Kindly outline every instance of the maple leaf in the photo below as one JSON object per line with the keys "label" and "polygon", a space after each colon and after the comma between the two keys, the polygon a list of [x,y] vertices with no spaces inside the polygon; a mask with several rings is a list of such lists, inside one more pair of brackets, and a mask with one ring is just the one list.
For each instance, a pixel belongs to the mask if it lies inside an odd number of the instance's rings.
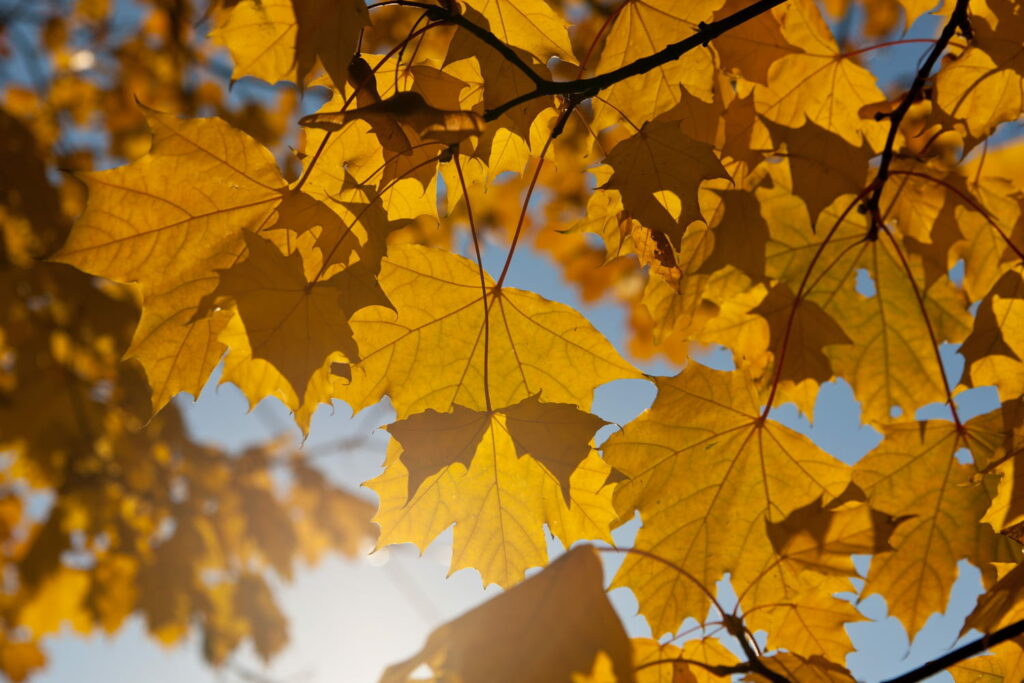
{"label": "maple leaf", "polygon": [[[799,51],[789,43],[783,34],[778,10],[761,14],[716,39],[714,45],[725,69],[736,71],[748,80],[766,84],[769,67],[779,58]],[[728,0],[714,15],[716,20],[726,17],[745,7],[747,3],[737,0]]]}
{"label": "maple leaf", "polygon": [[248,257],[230,268],[219,272],[219,284],[211,296],[228,296],[234,300],[250,341],[252,357],[267,359],[284,375],[297,393],[304,394],[310,378],[333,352],[342,352],[347,360],[357,361],[360,355],[347,320],[358,310],[368,306],[390,307],[372,272],[359,262],[324,280],[308,280],[304,273],[301,255],[297,250],[286,256],[271,242],[251,233],[245,235]]}
{"label": "maple leaf", "polygon": [[[787,285],[781,283],[774,286],[750,313],[760,316],[768,323],[770,338],[768,347],[776,359],[793,357],[783,364],[778,373],[778,381],[799,385],[809,380],[819,385],[828,381],[833,377],[832,364],[824,349],[837,344],[851,344],[850,340],[836,322],[812,301],[797,302]],[[808,413],[811,406],[798,403]]]}
{"label": "maple leaf", "polygon": [[[783,676],[786,680],[799,681],[807,681],[817,683],[855,683],[855,679],[845,667],[820,656],[805,658],[795,654],[786,652],[782,652],[769,657],[760,658],[761,663],[774,674]],[[746,680],[761,683],[766,683],[772,679],[756,672],[747,675]]]}
{"label": "maple leaf", "polygon": [[782,521],[768,524],[768,534],[776,554],[775,566],[768,566],[761,577],[740,597],[746,612],[745,621],[749,628],[767,630],[770,648],[783,648],[804,656],[821,656],[833,662],[843,661],[853,646],[844,628],[844,624],[864,619],[850,602],[832,596],[836,592],[850,589],[841,577],[858,576],[852,561],[853,554],[876,554],[890,550],[889,540],[895,528],[903,521],[873,510],[863,502],[864,494],[852,486],[826,507],[818,500],[794,511]]}
{"label": "maple leaf", "polygon": [[970,386],[993,384],[998,388],[1001,398],[1009,400],[1024,393],[1024,367],[1024,278],[1018,270],[1004,275],[982,301],[975,318],[973,328],[958,350],[965,360],[962,382]]}
{"label": "maple leaf", "polygon": [[892,550],[889,540],[899,524],[905,521],[905,517],[895,518],[880,512],[863,503],[865,495],[854,486],[828,506],[823,506],[820,499],[794,511],[782,521],[769,524],[768,533],[777,552],[788,565],[825,574],[857,575],[852,559],[853,554],[877,554]]}
{"label": "maple leaf", "polygon": [[365,3],[358,0],[239,0],[227,12],[211,34],[212,39],[228,48],[235,63],[232,78],[236,80],[245,76],[254,76],[270,83],[287,80],[302,84],[318,59],[335,83],[343,84],[350,60],[355,53],[361,29],[370,24]]}
{"label": "maple leaf", "polygon": [[868,162],[875,154],[864,142],[859,146],[850,145],[845,139],[808,120],[799,128],[790,128],[765,120],[766,125],[776,146],[785,144],[786,150],[784,155],[788,162],[792,176],[792,192],[805,200],[812,225],[816,223],[822,211],[841,195],[858,192],[865,187],[868,174]]}
{"label": "maple leaf", "polygon": [[[510,585],[521,579],[526,569],[546,563],[547,551],[543,529],[545,523],[566,546],[580,539],[610,540],[609,528],[616,515],[611,503],[612,485],[606,485],[611,470],[592,450],[569,477],[569,496],[564,500],[564,486],[539,459],[519,453],[509,427],[510,419],[501,413],[486,414],[463,410],[440,416],[428,413],[406,425],[398,423],[389,427],[415,446],[410,464],[421,472],[445,467],[424,479],[414,490],[399,442],[392,442],[383,474],[365,484],[375,490],[382,501],[375,520],[381,527],[380,545],[410,542],[424,550],[442,530],[455,523],[451,570],[472,567],[480,571],[484,584]],[[447,430],[437,439],[444,445],[452,444],[452,451],[443,454],[416,440],[423,437],[422,423],[434,421]]]}
{"label": "maple leaf", "polygon": [[420,93],[410,91],[397,94],[387,99],[341,113],[317,113],[301,118],[299,124],[329,131],[340,130],[345,124],[355,120],[365,120],[378,131],[388,122],[405,124],[414,130],[422,139],[434,141],[447,145],[457,144],[470,136],[479,136],[483,131],[483,118],[474,111],[455,111],[441,110],[429,105]]}
{"label": "maple leaf", "polygon": [[728,266],[737,268],[755,281],[763,279],[765,275],[765,247],[769,235],[768,227],[760,212],[760,205],[755,197],[743,190],[725,190],[717,192],[721,200],[720,218],[713,226],[714,245],[711,253],[699,267],[700,272],[711,273]]}
{"label": "maple leaf", "polygon": [[[242,230],[257,228],[271,216],[275,205],[281,201],[286,185],[269,151],[218,119],[184,121],[147,109],[146,114],[154,135],[152,152],[129,166],[83,175],[91,199],[55,259],[110,279],[141,284],[145,311],[129,355],[140,360],[154,389],[153,409],[158,410],[174,395],[182,390],[197,395],[225,349],[215,338],[227,320],[221,315],[189,325],[202,297],[216,288],[215,269],[229,266],[243,246]],[[162,178],[160,193],[152,190],[155,178]],[[170,180],[180,176],[185,182]]]}
{"label": "maple leaf", "polygon": [[[484,294],[477,265],[453,254],[417,246],[401,246],[390,249],[378,281],[397,313],[372,307],[358,312],[350,319],[363,359],[351,367],[352,379],[339,395],[357,410],[373,404],[387,392],[400,419],[428,409],[445,412],[457,404],[473,410],[486,410],[488,393],[493,406],[509,406],[539,393],[550,403],[570,403],[587,410],[595,387],[615,379],[637,378],[641,375],[617,354],[613,347],[574,310],[528,292],[496,286],[486,277]],[[574,367],[572,375],[561,372],[564,367]],[[426,301],[420,292],[431,291]]]}
{"label": "maple leaf", "polygon": [[[559,481],[565,501],[569,503],[571,475],[590,452],[589,442],[596,431],[607,423],[568,404],[542,403],[537,396],[532,396],[516,404],[499,410],[505,419],[498,424],[508,432],[519,456],[529,455]],[[403,447],[402,461],[409,473],[409,498],[413,495],[426,477],[455,462],[469,467],[482,438],[491,425],[491,415],[455,405],[451,413],[441,413],[431,410],[417,414],[388,426],[388,430]]]}
{"label": "maple leaf", "polygon": [[456,678],[467,683],[509,681],[570,680],[573,673],[589,673],[596,658],[602,653],[609,657],[617,682],[630,683],[634,681],[630,642],[604,591],[601,563],[593,547],[581,546],[569,551],[535,576],[462,616],[436,629],[419,652],[408,660],[390,667],[381,678],[382,683],[398,683],[409,680],[413,671],[422,664],[429,663],[436,675]]}
{"label": "maple leaf", "polygon": [[[852,198],[842,197],[822,213],[817,234],[813,234],[793,206],[797,198],[780,193],[775,200],[765,201],[763,205],[772,236],[768,249],[767,273],[788,284],[791,289],[798,292],[805,279],[814,286],[803,296],[835,321],[850,343],[824,347],[836,374],[848,380],[861,404],[865,421],[889,422],[893,417],[892,407],[897,405],[908,418],[923,404],[946,401],[943,376],[934,351],[922,354],[921,349],[933,348],[933,340],[960,342],[970,329],[965,299],[944,274],[928,285],[921,260],[904,254],[896,239],[862,240],[867,230],[861,216],[852,217],[849,211],[840,223],[843,208],[851,207]],[[868,295],[858,292],[857,270],[869,276],[875,290]],[[820,254],[814,272],[808,276],[816,249]]]}
{"label": "maple leaf", "polygon": [[1021,482],[1017,457],[1024,447],[1024,402],[1019,399],[1006,403],[989,413],[975,417],[966,424],[973,448],[972,452],[979,468],[985,472],[993,472],[1000,475],[999,483],[990,505],[982,520],[990,525],[997,531],[1017,541],[1021,540],[1020,525],[1024,520],[1020,494]]}
{"label": "maple leaf", "polygon": [[774,61],[769,68],[767,85],[754,90],[757,111],[770,120],[791,128],[799,128],[808,120],[841,137],[851,145],[859,147],[864,139],[872,150],[881,150],[884,138],[884,126],[879,122],[858,118],[859,107],[885,99],[871,73],[840,53],[832,34],[812,2],[802,0],[787,4],[782,31],[788,42],[802,50]]}
{"label": "maple leaf", "polygon": [[[153,410],[159,410],[179,390],[197,395],[227,347],[220,340],[231,314],[210,305],[217,296],[227,293],[244,303],[246,323],[265,331],[252,339],[257,356],[266,354],[286,368],[300,398],[317,359],[323,365],[325,350],[345,350],[338,339],[320,336],[319,347],[305,358],[306,368],[299,368],[290,343],[309,344],[312,337],[309,327],[285,339],[278,325],[286,320],[296,323],[295,312],[310,312],[311,301],[324,301],[323,291],[340,286],[347,291],[341,299],[342,321],[362,305],[387,304],[374,291],[371,272],[376,268],[372,235],[354,220],[344,229],[338,214],[306,194],[289,190],[268,150],[218,119],[182,120],[152,111],[146,111],[155,136],[150,154],[131,165],[84,176],[91,190],[89,205],[54,258],[114,280],[140,283],[143,295],[143,314],[127,356],[140,360],[154,389]],[[314,274],[303,275],[297,252],[287,258],[263,249],[259,261],[242,259],[249,235],[262,230],[275,239],[287,243],[283,227],[301,233],[321,225],[323,239],[335,238],[323,255],[333,260],[348,259],[365,245],[367,265],[331,273],[332,284],[311,287],[309,297],[302,293]],[[277,321],[268,319],[276,314],[262,308],[259,291],[278,289]],[[152,178],[181,179],[161,197],[150,190]],[[227,286],[221,281],[222,273],[230,273]],[[356,353],[351,342],[346,350]]]}
{"label": "maple leaf", "polygon": [[1024,648],[1018,642],[1010,642],[992,648],[990,653],[968,659],[951,666],[948,670],[956,683],[1008,683],[1024,676]]}
{"label": "maple leaf", "polygon": [[[647,227],[665,234],[678,246],[688,225],[693,221],[702,220],[699,206],[696,200],[697,190],[702,180],[729,177],[710,144],[693,140],[682,133],[677,124],[670,122],[647,123],[633,136],[619,143],[605,159],[615,171],[603,188],[619,190],[626,210]],[[664,194],[674,195],[671,201]]]}
{"label": "maple leaf", "polygon": [[503,43],[523,50],[535,56],[540,62],[545,63],[554,55],[567,62],[575,62],[566,23],[544,0],[464,0],[464,5],[474,10],[486,19],[492,32]]}
{"label": "maple leaf", "polygon": [[[646,57],[692,33],[700,22],[708,20],[725,0],[704,0],[692,3],[683,3],[676,0],[629,0],[616,12],[596,69],[598,73],[613,71],[640,58]],[[640,126],[675,106],[680,100],[681,87],[702,100],[710,101],[714,72],[711,56],[707,51],[695,50],[674,61],[612,86],[602,96],[609,104],[602,107],[603,113],[598,112],[597,127],[602,129],[614,122],[619,112],[635,125]]]}
{"label": "maple leaf", "polygon": [[687,572],[692,579],[659,562],[628,556],[617,576],[614,585],[631,587],[655,634],[675,630],[684,618],[704,615],[709,599],[700,586],[712,586],[728,570],[738,591],[750,583],[775,556],[766,536],[766,522],[780,521],[787,513],[820,497],[828,500],[840,494],[850,480],[846,466],[813,446],[809,440],[761,416],[761,400],[752,381],[742,373],[724,373],[691,363],[677,377],[658,380],[658,395],[652,408],[608,439],[603,448],[608,463],[628,477],[616,490],[616,508],[624,515],[638,509],[644,522],[634,545],[673,562]]}
{"label": "maple leaf", "polygon": [[970,16],[970,20],[974,36],[970,47],[940,71],[936,78],[937,104],[953,117],[964,121],[971,135],[988,136],[1000,123],[1017,119],[1024,110],[1024,49],[1014,37],[1024,30],[1024,17],[1018,4],[1007,0],[998,0],[988,5],[986,10]]}
{"label": "maple leaf", "polygon": [[1006,548],[988,526],[979,523],[990,503],[988,491],[974,476],[974,468],[958,463],[954,455],[961,447],[973,448],[975,441],[964,436],[954,423],[920,422],[886,427],[884,441],[855,465],[853,479],[866,493],[872,506],[890,514],[913,515],[898,526],[891,539],[892,551],[873,558],[864,590],[867,595],[878,593],[886,596],[889,613],[901,620],[912,639],[932,614],[944,610],[956,573],[956,562],[966,558],[984,571],[992,560],[999,560]]}

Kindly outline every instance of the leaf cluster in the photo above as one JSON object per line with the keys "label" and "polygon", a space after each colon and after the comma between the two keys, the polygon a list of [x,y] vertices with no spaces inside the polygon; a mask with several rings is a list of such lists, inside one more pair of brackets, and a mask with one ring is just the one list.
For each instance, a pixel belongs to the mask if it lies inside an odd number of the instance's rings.
{"label": "leaf cluster", "polygon": [[[36,521],[13,502],[9,559],[23,574],[4,622],[33,634],[11,646],[30,647],[62,620],[112,630],[133,610],[146,613],[153,634],[173,641],[198,618],[215,664],[247,636],[266,657],[284,644],[284,626],[260,572],[286,576],[304,541],[350,553],[368,536],[372,506],[330,485],[299,457],[281,458],[271,445],[234,457],[191,442],[170,399],[183,392],[198,396],[216,366],[254,405],[271,396],[287,406],[304,432],[318,406],[340,399],[357,412],[386,399],[396,414],[383,471],[366,485],[376,494],[377,543],[427,545],[454,524],[452,571],[470,567],[509,592],[437,630],[415,657],[388,670],[384,681],[404,681],[426,663],[439,680],[661,680],[850,681],[846,624],[865,619],[846,596],[880,595],[913,638],[931,615],[944,611],[961,559],[979,567],[986,589],[964,626],[1010,638],[1021,618],[1021,445],[1024,438],[1024,187],[1014,126],[1024,112],[1024,10],[1013,0],[823,2],[808,0],[626,0],[614,4],[497,0],[223,0],[207,8],[210,43],[192,36],[190,3],[157,4],[105,81],[76,73],[73,31],[54,18],[39,33],[54,56],[54,73],[32,93],[10,86],[4,94],[4,276],[15,280],[4,303],[2,437],[13,455],[12,485],[57,491],[50,517]],[[683,367],[672,377],[645,376],[574,308],[506,284],[527,239],[553,259],[587,300],[609,296],[628,310],[631,354],[663,356]],[[813,420],[820,387],[835,380],[847,383],[882,442],[856,463],[847,463],[772,417],[787,402]],[[595,549],[578,546],[549,564],[548,532],[567,548],[585,539],[626,556],[611,584],[631,591],[657,639],[629,639],[608,602]],[[658,387],[653,406],[602,442],[594,438],[605,422],[590,412],[595,388],[621,379],[646,379]],[[67,115],[104,126],[110,137],[97,156],[126,162],[98,171],[87,158],[55,187],[45,170],[63,163]],[[1023,651],[1016,641],[952,670],[958,680],[1020,680]],[[232,83],[288,83],[240,111],[210,77],[218,45],[230,55]],[[911,77],[884,93],[873,55],[894,42],[922,51]],[[691,358],[707,343],[731,350],[735,370],[713,370]],[[968,417],[960,394],[982,386],[999,398],[990,412]],[[642,525],[632,548],[616,548],[611,532],[636,517]],[[867,17],[856,39],[826,21],[856,11]],[[50,590],[78,611],[40,621]],[[500,269],[487,273],[482,251],[492,242],[508,243]],[[930,23],[935,35],[878,43],[883,36]],[[102,3],[84,3],[71,21],[103,22]],[[139,68],[149,70],[133,107],[123,101]],[[152,575],[178,586],[150,605]],[[270,470],[292,468],[292,486],[282,495]],[[727,608],[717,588],[725,577],[737,597]],[[857,573],[852,555],[872,555],[867,575]],[[959,378],[951,370],[950,343],[964,361]],[[41,663],[16,664],[0,666],[16,677]],[[72,564],[70,551],[89,556],[89,569]]]}

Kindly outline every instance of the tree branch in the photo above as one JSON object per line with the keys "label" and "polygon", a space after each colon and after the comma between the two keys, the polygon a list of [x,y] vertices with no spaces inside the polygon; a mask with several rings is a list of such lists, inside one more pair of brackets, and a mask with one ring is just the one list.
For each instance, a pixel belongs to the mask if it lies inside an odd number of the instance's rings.
{"label": "tree branch", "polygon": [[519,56],[514,50],[491,32],[476,24],[453,9],[447,9],[441,6],[410,0],[388,0],[368,7],[381,6],[387,4],[418,8],[424,10],[431,21],[440,21],[456,25],[464,29],[494,49],[529,78],[538,87],[547,82],[524,61]]}
{"label": "tree branch", "polygon": [[607,73],[570,81],[556,82],[538,78],[536,88],[483,113],[484,121],[492,121],[514,107],[539,97],[555,95],[575,95],[583,99],[592,97],[602,90],[631,77],[645,73],[677,59],[687,52],[699,46],[707,46],[711,40],[781,4],[787,0],[759,0],[748,7],[718,21],[710,23],[701,23],[697,32],[678,42],[669,45],[657,52]]}
{"label": "tree branch", "polygon": [[897,108],[892,112],[884,116],[890,120],[890,127],[874,184],[874,191],[861,208],[862,212],[870,214],[872,220],[867,237],[872,241],[877,240],[882,221],[879,208],[880,199],[889,175],[890,166],[895,154],[895,142],[899,127],[912,105],[920,96],[935,64],[959,28],[967,38],[971,38],[971,30],[967,12],[970,0],[957,0],[955,7],[935,44],[916,74],[910,89],[904,96]]}
{"label": "tree branch", "polygon": [[748,639],[748,632],[742,618],[736,615],[728,614],[723,614],[722,618],[727,631],[738,641],[747,659],[747,663],[751,672],[759,674],[773,683],[792,683],[788,678],[769,669],[761,660],[759,652],[755,651]]}
{"label": "tree branch", "polygon": [[882,683],[915,683],[943,670],[972,656],[983,652],[1007,640],[1024,635],[1024,619],[978,639],[929,662],[911,671]]}

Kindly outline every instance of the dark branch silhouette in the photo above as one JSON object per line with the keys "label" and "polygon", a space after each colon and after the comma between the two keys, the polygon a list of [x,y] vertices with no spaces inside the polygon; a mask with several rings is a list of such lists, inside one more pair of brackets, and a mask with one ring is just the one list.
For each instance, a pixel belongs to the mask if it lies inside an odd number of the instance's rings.
{"label": "dark branch silhouette", "polygon": [[898,677],[882,682],[885,683],[915,683],[973,656],[981,653],[1007,640],[1024,635],[1024,619],[971,642]]}
{"label": "dark branch silhouette", "polygon": [[891,163],[895,155],[895,142],[899,127],[913,103],[919,99],[934,66],[959,28],[970,39],[971,31],[967,10],[970,0],[957,0],[955,7],[935,44],[916,74],[911,87],[893,112],[875,117],[889,119],[890,127],[876,177],[873,183],[873,192],[861,207],[862,212],[870,214],[872,221],[868,233],[868,239],[876,240],[882,223],[879,204],[889,173]]}
{"label": "dark branch silhouette", "polygon": [[[580,100],[592,97],[601,91],[628,78],[645,73],[677,59],[691,50],[701,46],[707,46],[711,40],[781,4],[787,0],[759,0],[748,7],[720,20],[709,23],[701,23],[697,32],[678,42],[669,45],[654,54],[639,59],[612,71],[587,78],[558,82],[540,79],[535,89],[484,112],[484,120],[489,121],[494,120],[510,109],[538,97],[560,95]],[[491,36],[496,42],[497,37]]]}
{"label": "dark branch silhouette", "polygon": [[759,0],[748,7],[720,20],[709,23],[701,23],[695,33],[682,40],[667,46],[658,52],[606,73],[568,81],[550,81],[540,76],[510,47],[491,32],[481,27],[452,9],[413,0],[387,0],[375,6],[388,4],[419,8],[425,11],[432,21],[443,21],[463,28],[497,51],[531,80],[535,85],[534,90],[514,98],[492,109],[484,111],[485,121],[492,121],[514,107],[539,97],[559,95],[568,97],[577,102],[594,96],[601,91],[628,78],[645,73],[679,58],[684,54],[700,46],[707,46],[711,40],[781,4],[787,0]]}

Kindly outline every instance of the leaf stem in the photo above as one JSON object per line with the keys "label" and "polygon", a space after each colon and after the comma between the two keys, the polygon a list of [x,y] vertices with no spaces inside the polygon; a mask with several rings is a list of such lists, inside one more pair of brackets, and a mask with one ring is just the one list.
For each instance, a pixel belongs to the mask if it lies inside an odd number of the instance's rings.
{"label": "leaf stem", "polygon": [[921,178],[939,185],[953,193],[983,216],[1018,258],[1024,261],[1024,250],[1013,243],[1011,239],[994,220],[986,209],[958,188],[944,180],[930,176],[924,173],[912,171],[891,171],[890,176],[908,176]]}
{"label": "leaf stem", "polygon": [[677,564],[650,551],[634,547],[594,546],[598,552],[622,554],[633,554],[662,563],[675,571],[690,581],[700,589],[724,618],[730,614],[717,600],[713,593],[700,581],[686,570]]}
{"label": "leaf stem", "polygon": [[465,204],[477,261],[481,290],[481,298],[484,314],[484,322],[483,329],[484,335],[483,372],[485,405],[488,413],[493,412],[489,390],[489,302],[481,251],[478,234],[475,223],[468,190],[459,159],[459,153],[457,149],[453,153],[453,160],[461,187]]}
{"label": "leaf stem", "polygon": [[[434,22],[412,31],[401,41],[382,57],[378,63],[372,67],[370,73],[353,90],[345,99],[338,113],[345,112],[360,90],[370,84],[376,73],[386,61],[404,48],[414,37],[442,24],[439,22]],[[318,147],[306,168],[294,187],[295,191],[301,190],[308,179],[326,147],[334,131],[326,131]]]}
{"label": "leaf stem", "polygon": [[505,280],[524,225],[531,198],[545,161],[545,156],[552,142],[562,130],[568,117],[575,108],[575,102],[570,100],[563,109],[547,138],[540,152],[538,162],[527,190],[517,224],[506,259],[495,287],[500,290]]}
{"label": "leaf stem", "polygon": [[889,240],[900,261],[914,292],[917,303],[925,324],[941,377],[942,385],[947,397],[947,403],[950,407],[952,418],[960,432],[963,428],[946,375],[944,364],[942,360],[938,342],[922,294],[914,277],[908,261],[898,243],[887,228],[882,224],[881,230]]}
{"label": "leaf stem", "polygon": [[937,39],[918,38],[916,39],[904,39],[884,42],[878,44],[866,46],[855,50],[838,55],[839,58],[848,58],[876,50],[899,45],[918,43],[926,43],[933,44],[937,42]]}
{"label": "leaf stem", "polygon": [[772,407],[781,378],[781,374],[797,310],[803,298],[809,290],[807,286],[811,274],[826,247],[852,209],[872,190],[873,186],[868,187],[861,191],[838,217],[813,255],[792,302],[784,333],[775,362],[775,369],[772,380],[770,392],[760,418],[762,420],[766,419]]}

